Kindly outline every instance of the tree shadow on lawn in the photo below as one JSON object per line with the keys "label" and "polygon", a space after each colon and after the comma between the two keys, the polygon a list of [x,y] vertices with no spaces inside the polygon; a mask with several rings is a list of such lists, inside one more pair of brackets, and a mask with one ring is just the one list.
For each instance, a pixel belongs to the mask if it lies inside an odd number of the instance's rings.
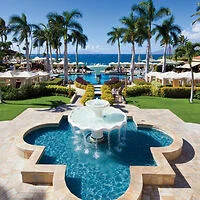
{"label": "tree shadow on lawn", "polygon": [[33,107],[38,106],[43,106],[53,108],[55,108],[62,105],[65,105],[66,103],[60,100],[56,100],[52,101],[45,101],[50,103],[47,103],[26,103],[27,104],[19,103],[15,103],[5,102],[5,104],[10,105],[14,105],[12,106],[18,105],[27,106],[31,105],[29,106],[35,106]]}

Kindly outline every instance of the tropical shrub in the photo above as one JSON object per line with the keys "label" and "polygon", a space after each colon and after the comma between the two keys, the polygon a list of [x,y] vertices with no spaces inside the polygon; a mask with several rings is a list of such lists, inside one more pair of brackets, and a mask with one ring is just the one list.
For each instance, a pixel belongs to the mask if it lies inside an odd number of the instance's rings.
{"label": "tropical shrub", "polygon": [[58,95],[69,96],[70,93],[70,97],[74,94],[75,90],[76,89],[70,89],[64,86],[53,85],[49,85],[47,86],[46,87],[47,91],[52,95]]}
{"label": "tropical shrub", "polygon": [[115,101],[114,97],[112,93],[112,89],[111,89],[110,85],[103,85],[101,88],[101,93],[102,91],[101,98],[102,99],[106,100],[111,104],[109,105],[113,105],[114,101]]}
{"label": "tropical shrub", "polygon": [[104,84],[108,86],[112,89],[113,88],[118,88],[123,86],[121,85],[125,84],[121,81],[118,80],[120,79],[116,77],[112,77],[111,80],[107,81],[104,82]]}
{"label": "tropical shrub", "polygon": [[63,79],[61,78],[55,78],[55,79],[50,81],[44,82],[46,85],[61,85],[63,83]]}
{"label": "tropical shrub", "polygon": [[194,96],[194,98],[198,99],[199,101],[200,99],[200,90],[197,90]]}
{"label": "tropical shrub", "polygon": [[160,94],[162,97],[173,98],[189,98],[190,96],[191,88],[189,87],[162,87],[160,90]]}
{"label": "tropical shrub", "polygon": [[145,95],[151,95],[151,86],[149,85],[140,85],[138,86],[127,87],[126,90],[126,96],[131,97]]}
{"label": "tropical shrub", "polygon": [[135,79],[134,80],[134,84],[137,85],[150,85],[152,84],[147,82],[143,79],[139,78]]}
{"label": "tropical shrub", "polygon": [[34,98],[44,96],[58,95],[62,95],[70,97],[75,93],[75,90],[73,89],[68,89],[68,88],[63,86],[59,86],[53,85],[45,86],[45,84],[37,84],[39,85],[31,86],[23,86],[19,88],[14,88],[11,86],[5,86],[1,87],[2,95],[3,99],[6,100],[20,100]]}
{"label": "tropical shrub", "polygon": [[88,82],[87,81],[82,78],[84,77],[77,77],[75,81],[81,84],[82,85],[88,85],[90,83]]}
{"label": "tropical shrub", "polygon": [[86,102],[86,101],[94,99],[95,94],[94,93],[94,86],[92,85],[87,85],[86,88],[85,93],[80,100],[80,101],[84,106]]}
{"label": "tropical shrub", "polygon": [[101,90],[102,94],[105,90],[110,90],[111,92],[111,87],[107,85],[103,84],[105,85],[102,85]]}
{"label": "tropical shrub", "polygon": [[77,77],[75,81],[74,80],[74,84],[77,88],[86,89],[86,86],[90,84],[90,83],[85,80],[81,77]]}
{"label": "tropical shrub", "polygon": [[102,93],[101,98],[102,99],[106,100],[111,104],[109,105],[114,105],[112,104],[116,101],[115,100],[112,94],[112,93],[107,90],[104,90],[107,92]]}
{"label": "tropical shrub", "polygon": [[160,92],[160,88],[162,87],[162,84],[156,81],[152,81],[151,84],[151,94],[154,96],[159,96]]}

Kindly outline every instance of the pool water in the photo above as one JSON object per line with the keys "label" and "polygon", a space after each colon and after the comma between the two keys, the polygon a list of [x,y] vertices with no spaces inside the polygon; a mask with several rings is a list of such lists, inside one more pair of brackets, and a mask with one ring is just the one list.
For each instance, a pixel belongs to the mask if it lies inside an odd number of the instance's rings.
{"label": "pool water", "polygon": [[[69,76],[69,80],[73,80],[72,81],[76,80],[77,77],[83,77],[83,79],[89,82],[94,85],[100,84],[104,84],[105,81],[109,81],[112,77],[116,77],[120,79],[118,80],[120,80],[124,79],[125,81],[125,75],[112,75],[101,73],[98,77],[95,73],[92,73],[88,74],[70,74]],[[63,78],[64,78],[64,75],[61,75],[58,77]]]}
{"label": "pool water", "polygon": [[[127,128],[121,130],[121,136],[120,149],[119,146],[119,141],[118,134],[115,130],[110,133],[110,141],[111,151],[108,150],[108,142],[96,145],[88,142],[84,143],[83,135],[79,132],[74,134],[66,118],[63,118],[58,127],[47,127],[32,131],[32,132],[25,136],[24,140],[28,143],[38,145],[46,146],[44,153],[39,163],[44,164],[67,164],[66,177],[66,183],[71,192],[83,200],[112,200],[116,199],[126,191],[129,186],[130,180],[130,175],[129,166],[132,165],[143,166],[156,165],[154,160],[150,151],[150,147],[158,147],[170,145],[173,141],[172,138],[161,132],[155,129],[141,128],[136,129],[135,123],[131,120],[127,120]],[[98,158],[95,157],[95,153],[98,153]]]}
{"label": "pool water", "polygon": [[[126,79],[125,75],[114,75],[113,73],[113,75],[101,73],[99,78],[95,73],[92,73],[88,74],[70,74],[69,76],[69,80],[73,80],[72,81],[76,80],[77,77],[83,77],[83,79],[89,82],[94,85],[100,84],[104,84],[105,81],[109,81],[111,78],[116,77],[120,80],[124,80]],[[143,76],[138,75],[134,75],[135,78],[140,78]],[[62,75],[59,75],[60,78],[64,78],[64,75],[60,74]]]}

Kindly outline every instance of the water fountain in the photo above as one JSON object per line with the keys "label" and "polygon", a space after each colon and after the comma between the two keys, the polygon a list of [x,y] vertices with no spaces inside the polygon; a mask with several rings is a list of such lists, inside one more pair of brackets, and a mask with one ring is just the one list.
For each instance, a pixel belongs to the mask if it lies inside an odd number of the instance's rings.
{"label": "water fountain", "polygon": [[69,122],[74,129],[77,128],[83,133],[87,131],[91,132],[90,137],[89,136],[91,142],[98,143],[104,141],[105,137],[104,136],[104,132],[107,132],[109,137],[109,135],[110,131],[115,130],[117,129],[120,135],[120,129],[125,125],[127,121],[127,117],[125,113],[118,109],[110,106],[109,102],[105,100],[98,99],[94,99],[86,102],[86,106],[77,108],[72,111],[71,112],[68,118]]}

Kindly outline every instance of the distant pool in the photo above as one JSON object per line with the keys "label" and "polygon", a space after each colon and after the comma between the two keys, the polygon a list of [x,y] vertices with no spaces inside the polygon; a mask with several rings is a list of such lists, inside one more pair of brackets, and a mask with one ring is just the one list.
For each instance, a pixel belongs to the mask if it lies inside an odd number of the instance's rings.
{"label": "distant pool", "polygon": [[[105,81],[109,81],[112,77],[116,77],[120,79],[119,80],[125,79],[126,78],[125,75],[112,75],[101,73],[101,74],[97,76],[95,73],[90,73],[92,74],[70,74],[69,76],[69,80],[75,81],[74,80],[78,77],[83,77],[83,79],[89,82],[94,85],[99,84],[104,84]],[[64,78],[64,75],[59,75],[59,77]]]}
{"label": "distant pool", "polygon": [[[99,75],[94,74],[96,73],[92,73],[88,74],[70,74],[69,76],[69,80],[70,80],[74,81],[77,77],[83,77],[83,79],[89,82],[94,85],[100,84],[104,84],[105,81],[109,81],[111,78],[116,77],[120,80],[125,80],[126,78],[126,76],[125,75],[111,74],[106,74],[102,73]],[[134,75],[135,78],[140,78],[143,76],[137,75],[139,76]],[[58,76],[61,78],[64,78],[64,75],[62,74]]]}
{"label": "distant pool", "polygon": [[110,141],[111,149],[111,153],[108,153],[108,146],[107,142],[98,145],[98,152],[100,157],[95,160],[94,153],[96,149],[95,144],[87,143],[87,148],[89,148],[88,154],[84,154],[85,143],[84,145],[83,134],[73,134],[67,119],[63,118],[58,127],[46,127],[35,130],[26,135],[24,139],[27,143],[37,145],[45,146],[44,154],[42,156],[39,163],[44,164],[63,164],[67,165],[66,178],[66,183],[71,192],[83,200],[112,200],[116,199],[123,194],[129,186],[130,180],[130,175],[129,166],[132,165],[148,166],[156,165],[150,150],[150,147],[155,147],[168,146],[173,142],[172,138],[161,132],[155,129],[145,128],[137,128],[132,120],[128,120],[127,125],[127,131],[122,133],[121,137],[126,135],[126,138],[121,145],[121,151],[117,151],[118,141],[118,135],[116,131],[112,131]]}

